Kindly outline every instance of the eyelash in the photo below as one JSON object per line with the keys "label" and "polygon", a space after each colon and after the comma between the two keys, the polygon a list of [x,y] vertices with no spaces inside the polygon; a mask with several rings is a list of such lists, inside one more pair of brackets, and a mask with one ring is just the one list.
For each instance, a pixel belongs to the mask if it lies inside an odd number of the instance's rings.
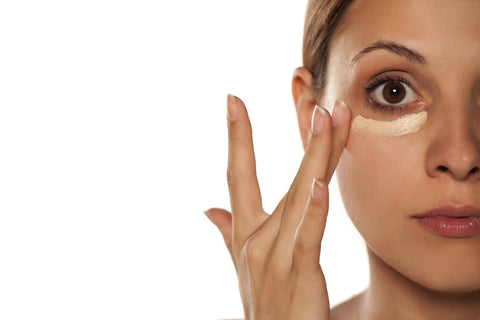
{"label": "eyelash", "polygon": [[393,113],[398,112],[405,109],[405,105],[387,105],[380,103],[376,101],[370,96],[373,91],[379,86],[386,83],[391,83],[393,82],[405,84],[414,90],[410,82],[406,79],[400,76],[393,76],[395,77],[387,76],[382,76],[384,77],[374,79],[364,88],[366,92],[369,96],[366,103],[375,112],[378,108],[386,113]]}

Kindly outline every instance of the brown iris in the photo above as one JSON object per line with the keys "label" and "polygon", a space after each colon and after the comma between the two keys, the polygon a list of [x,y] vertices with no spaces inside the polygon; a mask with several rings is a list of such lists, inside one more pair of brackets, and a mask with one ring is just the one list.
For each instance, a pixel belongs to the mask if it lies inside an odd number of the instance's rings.
{"label": "brown iris", "polygon": [[392,82],[387,84],[386,84],[383,89],[383,96],[385,100],[389,103],[394,104],[396,104],[400,102],[404,99],[406,95],[406,91],[404,86],[401,83],[397,82]]}

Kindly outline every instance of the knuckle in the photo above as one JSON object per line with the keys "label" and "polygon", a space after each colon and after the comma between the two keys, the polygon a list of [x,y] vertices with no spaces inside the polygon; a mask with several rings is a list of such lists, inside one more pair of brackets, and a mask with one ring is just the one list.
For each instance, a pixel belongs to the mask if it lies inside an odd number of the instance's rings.
{"label": "knuckle", "polygon": [[294,249],[294,253],[295,252],[302,255],[302,254],[306,254],[311,253],[314,249],[314,245],[309,241],[308,241],[301,236],[298,236],[295,241]]}
{"label": "knuckle", "polygon": [[285,246],[279,242],[277,242],[274,247],[268,261],[267,271],[273,278],[278,280],[286,278],[290,271],[292,263],[292,249],[289,245]]}
{"label": "knuckle", "polygon": [[234,171],[231,164],[229,164],[227,168],[226,174],[227,182],[230,188],[234,183]]}
{"label": "knuckle", "polygon": [[273,263],[269,265],[268,270],[273,279],[281,280],[286,278],[288,275],[291,269],[291,262],[287,264],[282,261],[282,263]]}
{"label": "knuckle", "polygon": [[246,123],[240,123],[238,122],[234,124],[231,124],[228,130],[228,137],[230,141],[231,142],[241,140],[239,141],[248,140],[252,135],[252,130],[251,126],[248,122]]}
{"label": "knuckle", "polygon": [[252,236],[245,242],[244,249],[244,254],[247,261],[248,265],[255,267],[257,267],[261,265],[261,261],[263,261],[265,254],[259,244],[259,241],[257,237]]}
{"label": "knuckle", "polygon": [[238,139],[240,135],[232,128],[231,127],[228,131],[228,138],[231,142],[232,141],[238,140]]}
{"label": "knuckle", "polygon": [[289,195],[287,200],[289,208],[290,207],[297,208],[299,207],[303,207],[307,199],[308,195],[305,191],[301,190],[300,189],[298,185],[293,185],[291,191],[290,189]]}
{"label": "knuckle", "polygon": [[313,158],[326,157],[330,155],[330,146],[327,142],[323,142],[321,146],[323,145],[323,147],[318,147],[318,143],[316,144],[312,142],[308,146],[305,151],[305,157],[308,158]]}

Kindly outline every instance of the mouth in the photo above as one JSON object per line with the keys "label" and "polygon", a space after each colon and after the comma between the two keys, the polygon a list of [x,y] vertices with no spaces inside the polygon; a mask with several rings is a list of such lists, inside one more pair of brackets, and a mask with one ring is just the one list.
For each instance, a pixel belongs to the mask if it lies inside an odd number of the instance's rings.
{"label": "mouth", "polygon": [[425,230],[439,236],[445,237],[456,238],[470,237],[480,235],[480,209],[472,206],[457,207],[451,206],[445,206],[430,210],[421,214],[413,216]]}

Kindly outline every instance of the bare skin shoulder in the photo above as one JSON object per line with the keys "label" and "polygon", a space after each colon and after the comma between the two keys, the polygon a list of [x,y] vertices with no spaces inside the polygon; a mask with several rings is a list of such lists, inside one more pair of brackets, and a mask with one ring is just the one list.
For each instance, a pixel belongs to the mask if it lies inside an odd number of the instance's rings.
{"label": "bare skin shoulder", "polygon": [[358,312],[360,305],[360,303],[363,298],[365,294],[365,290],[364,292],[358,294],[347,300],[332,308],[330,312],[330,320],[344,320],[348,319],[349,320],[358,319]]}

